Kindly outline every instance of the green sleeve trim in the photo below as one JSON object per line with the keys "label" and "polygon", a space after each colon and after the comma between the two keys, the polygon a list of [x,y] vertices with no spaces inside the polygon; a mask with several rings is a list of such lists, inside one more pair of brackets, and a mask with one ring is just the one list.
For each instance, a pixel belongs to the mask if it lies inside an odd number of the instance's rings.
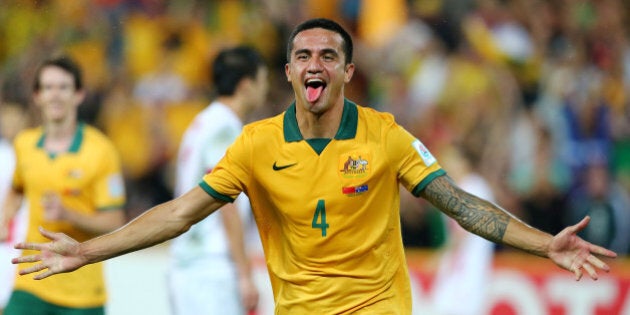
{"label": "green sleeve trim", "polygon": [[103,211],[111,211],[124,209],[125,204],[120,204],[118,205],[113,205],[102,207],[100,207],[96,210],[100,212]]}
{"label": "green sleeve trim", "polygon": [[235,199],[229,196],[222,194],[218,192],[208,185],[205,181],[200,181],[199,185],[204,191],[214,198],[225,202],[234,202]]}
{"label": "green sleeve trim", "polygon": [[435,179],[435,178],[446,175],[446,172],[442,169],[440,169],[433,172],[426,177],[413,189],[412,194],[418,198],[421,192],[421,191],[425,189],[427,185]]}

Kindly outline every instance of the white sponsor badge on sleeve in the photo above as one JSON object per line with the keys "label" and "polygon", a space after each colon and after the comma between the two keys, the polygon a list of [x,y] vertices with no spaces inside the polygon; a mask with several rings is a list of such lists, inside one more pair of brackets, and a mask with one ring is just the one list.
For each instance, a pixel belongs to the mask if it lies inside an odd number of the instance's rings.
{"label": "white sponsor badge on sleeve", "polygon": [[108,188],[110,196],[115,198],[122,197],[125,193],[124,185],[124,181],[122,175],[120,174],[113,174],[109,176],[108,181]]}
{"label": "white sponsor badge on sleeve", "polygon": [[412,145],[418,153],[427,167],[430,166],[436,162],[436,160],[432,154],[429,151],[423,144],[420,140],[416,139],[412,144]]}

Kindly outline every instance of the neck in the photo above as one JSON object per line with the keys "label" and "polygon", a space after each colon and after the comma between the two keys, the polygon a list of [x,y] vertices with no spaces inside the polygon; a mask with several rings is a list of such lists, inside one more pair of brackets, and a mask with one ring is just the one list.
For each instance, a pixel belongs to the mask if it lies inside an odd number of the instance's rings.
{"label": "neck", "polygon": [[336,134],[340,126],[344,105],[343,98],[341,101],[334,104],[328,109],[320,113],[316,113],[306,110],[303,105],[296,104],[296,117],[299,129],[304,139],[321,138],[333,139]]}
{"label": "neck", "polygon": [[78,125],[76,119],[65,119],[61,121],[50,121],[45,123],[44,127],[46,135],[44,147],[51,152],[60,152],[67,151],[71,144],[75,134],[77,126]]}
{"label": "neck", "polygon": [[244,105],[244,102],[239,99],[238,97],[232,96],[221,96],[217,97],[216,101],[221,103],[225,105],[231,109],[237,116],[242,121],[244,121],[246,112],[246,109]]}

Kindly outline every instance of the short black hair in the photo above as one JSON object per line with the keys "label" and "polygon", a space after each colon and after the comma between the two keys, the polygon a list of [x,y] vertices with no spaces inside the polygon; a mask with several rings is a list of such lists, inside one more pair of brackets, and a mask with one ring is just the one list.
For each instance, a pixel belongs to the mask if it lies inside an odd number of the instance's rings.
{"label": "short black hair", "polygon": [[225,49],[219,52],[212,65],[212,80],[219,96],[229,96],[233,95],[239,82],[246,77],[255,78],[259,69],[265,65],[264,59],[256,49],[248,46],[238,46],[231,48]]}
{"label": "short black hair", "polygon": [[33,86],[33,91],[37,92],[41,89],[40,77],[42,72],[44,68],[51,66],[60,68],[69,73],[73,76],[74,80],[74,84],[75,90],[79,91],[83,89],[83,83],[82,72],[80,66],[70,57],[66,55],[61,55],[44,60],[36,70],[35,75]]}
{"label": "short black hair", "polygon": [[315,18],[303,22],[295,27],[290,36],[288,41],[286,54],[287,62],[290,62],[291,58],[291,52],[293,48],[293,42],[295,38],[300,32],[311,29],[320,28],[338,33],[340,34],[343,40],[343,46],[342,48],[345,55],[345,64],[352,63],[353,49],[353,43],[350,34],[339,24],[329,19],[321,18]]}

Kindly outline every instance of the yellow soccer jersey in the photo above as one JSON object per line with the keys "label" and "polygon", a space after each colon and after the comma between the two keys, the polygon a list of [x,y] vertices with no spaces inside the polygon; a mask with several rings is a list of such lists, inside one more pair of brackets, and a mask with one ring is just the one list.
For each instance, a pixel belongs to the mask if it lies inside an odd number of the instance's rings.
{"label": "yellow soccer jersey", "polygon": [[[114,209],[122,209],[125,201],[125,193],[119,158],[112,144],[101,132],[91,126],[79,124],[69,151],[53,156],[43,148],[45,133],[41,127],[23,131],[15,138],[16,166],[12,187],[23,192],[29,204],[29,216],[27,238],[27,242],[49,242],[38,231],[39,225],[51,231],[64,233],[80,241],[86,240],[95,236],[78,230],[67,222],[46,220],[41,202],[44,195],[50,192],[60,194],[64,207],[87,214]],[[43,280],[35,281],[29,276],[17,276],[14,289],[27,291],[54,304],[71,307],[91,307],[104,305],[106,296],[101,263],[86,266],[71,273],[60,274]],[[26,250],[25,255],[35,253]]]}
{"label": "yellow soccer jersey", "polygon": [[284,114],[248,125],[213,171],[205,176],[199,186],[215,198],[230,202],[242,191],[248,194],[260,233],[272,284],[278,314],[331,314],[351,313],[360,309],[367,314],[411,314],[411,293],[401,235],[399,213],[399,183],[416,195],[433,179],[445,174],[433,157],[420,142],[396,123],[392,115],[358,106],[346,99],[340,128],[334,139],[304,140],[297,125],[294,103]]}

